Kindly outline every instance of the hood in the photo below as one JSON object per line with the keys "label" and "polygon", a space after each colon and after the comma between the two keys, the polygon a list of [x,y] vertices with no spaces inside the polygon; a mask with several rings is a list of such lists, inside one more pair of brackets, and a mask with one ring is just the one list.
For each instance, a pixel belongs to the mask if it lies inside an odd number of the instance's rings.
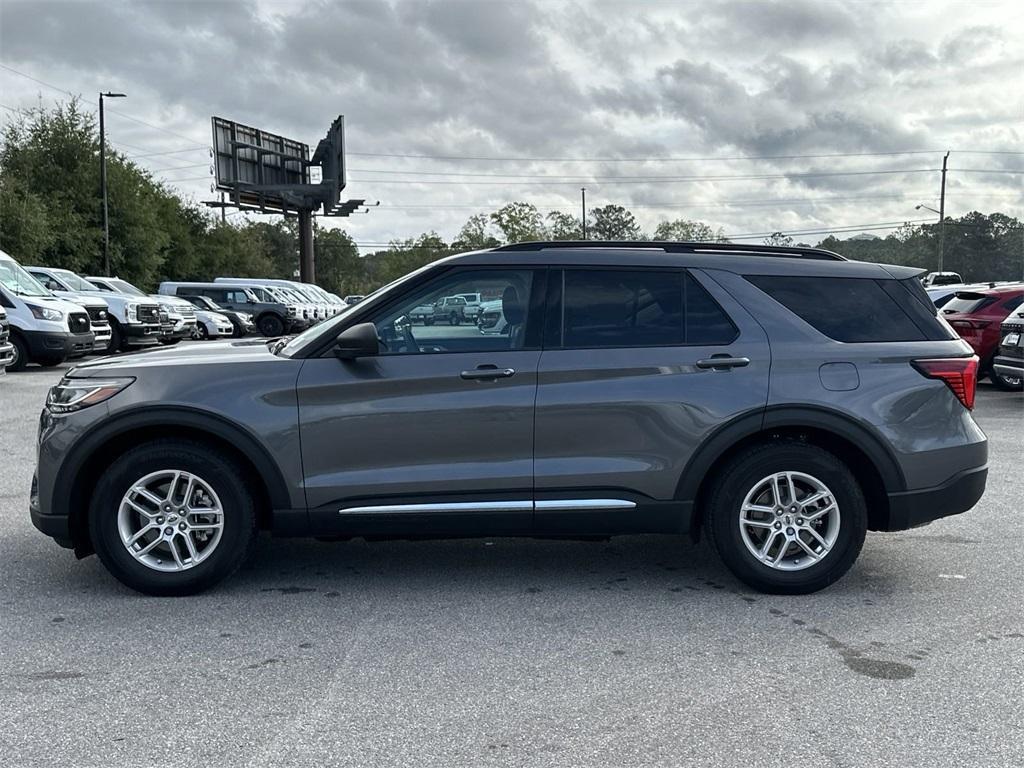
{"label": "hood", "polygon": [[[152,368],[211,365],[226,365],[274,359],[284,361],[289,358],[280,358],[270,352],[267,339],[257,338],[226,341],[213,341],[183,346],[154,348],[129,354],[88,360],[70,369],[67,375],[75,377],[94,377],[128,375],[133,371]],[[196,375],[203,375],[198,370]]]}
{"label": "hood", "polygon": [[194,309],[194,305],[190,302],[184,299],[174,296],[163,294],[152,294],[148,297],[155,302]]}
{"label": "hood", "polygon": [[66,299],[55,296],[18,296],[24,303],[47,307],[62,311],[65,313],[80,313],[84,311],[82,304],[76,301]]}
{"label": "hood", "polygon": [[98,296],[76,291],[54,291],[55,294],[61,298],[83,307],[96,307],[104,309],[108,308],[107,302]]}

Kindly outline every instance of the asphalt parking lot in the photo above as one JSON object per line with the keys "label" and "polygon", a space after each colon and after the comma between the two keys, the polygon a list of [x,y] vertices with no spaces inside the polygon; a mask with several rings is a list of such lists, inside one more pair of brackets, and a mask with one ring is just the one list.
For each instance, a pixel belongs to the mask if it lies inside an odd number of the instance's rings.
{"label": "asphalt parking lot", "polygon": [[708,550],[681,537],[629,537],[602,543],[514,540],[369,543],[263,540],[252,563],[220,588],[193,598],[155,599],[132,593],[108,576],[95,557],[80,562],[33,529],[27,513],[37,415],[46,391],[62,371],[33,368],[0,380],[0,754],[10,766],[325,766],[722,766],[1007,766],[1024,764],[1024,504],[1021,494],[1024,397],[980,386],[976,416],[990,438],[991,468],[986,496],[972,512],[902,534],[871,534],[855,569],[826,592],[804,597],[770,597],[750,592],[729,575]]}

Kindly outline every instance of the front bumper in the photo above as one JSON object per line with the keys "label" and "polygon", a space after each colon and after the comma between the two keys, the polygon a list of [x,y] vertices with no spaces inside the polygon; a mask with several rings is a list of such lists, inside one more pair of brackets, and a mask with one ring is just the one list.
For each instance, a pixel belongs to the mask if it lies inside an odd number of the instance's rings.
{"label": "front bumper", "polygon": [[968,511],[981,499],[986,486],[988,465],[962,471],[940,485],[912,491],[889,493],[889,513],[887,524],[880,530],[897,531],[923,525],[938,519]]}
{"label": "front bumper", "polygon": [[155,344],[161,336],[162,329],[159,323],[130,323],[122,326],[123,333],[128,346],[145,346]]}
{"label": "front bumper", "polygon": [[0,374],[4,373],[7,367],[13,359],[13,345],[5,341],[3,344],[0,344]]}
{"label": "front bumper", "polygon": [[83,333],[75,334],[68,332],[26,331],[22,333],[28,347],[29,358],[33,360],[46,359],[58,359],[63,360],[69,357],[77,357],[87,354],[93,350],[94,344],[94,334],[90,331]]}
{"label": "front bumper", "polygon": [[993,370],[998,374],[1009,377],[1019,377],[1024,376],[1024,358],[1004,355],[999,355],[994,358],[993,365]]}

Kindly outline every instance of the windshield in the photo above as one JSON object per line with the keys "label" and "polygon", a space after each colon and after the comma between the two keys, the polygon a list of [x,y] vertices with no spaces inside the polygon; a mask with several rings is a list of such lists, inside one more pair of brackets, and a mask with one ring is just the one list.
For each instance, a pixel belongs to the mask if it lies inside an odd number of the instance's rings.
{"label": "windshield", "polygon": [[21,267],[17,262],[5,258],[0,260],[0,282],[13,293],[20,296],[37,297],[47,297],[53,295],[44,286]]}
{"label": "windshield", "polygon": [[59,269],[55,269],[51,271],[72,291],[88,291],[92,292],[96,291],[96,286],[90,283],[69,270]]}

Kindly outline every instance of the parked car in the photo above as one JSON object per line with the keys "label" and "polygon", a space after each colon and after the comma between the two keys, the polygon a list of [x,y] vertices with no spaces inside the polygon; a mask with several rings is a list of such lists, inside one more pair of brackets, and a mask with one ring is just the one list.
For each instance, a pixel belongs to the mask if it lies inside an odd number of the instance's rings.
{"label": "parked car", "polygon": [[190,296],[205,296],[224,309],[251,314],[260,333],[267,337],[276,337],[308,328],[308,322],[303,319],[299,307],[285,302],[282,298],[272,296],[256,283],[249,285],[208,282],[181,282],[167,281],[160,284],[157,291],[162,295],[170,295],[186,298]]}
{"label": "parked car", "polygon": [[126,293],[98,286],[69,270],[59,268],[31,266],[26,268],[29,273],[48,286],[59,286],[62,291],[84,296],[94,295],[107,305],[107,321],[110,327],[110,341],[105,349],[111,351],[122,351],[132,348],[156,346],[161,334],[158,304],[140,291],[136,294],[130,292]]}
{"label": "parked car", "polygon": [[[936,314],[913,268],[850,261],[825,250],[725,244],[553,242],[511,245],[444,259],[408,275],[349,311],[289,339],[167,349],[77,365],[51,390],[40,422],[38,464],[29,504],[34,525],[82,557],[95,550],[108,570],[128,586],[150,594],[186,594],[208,588],[239,568],[261,526],[281,535],[394,537],[528,535],[554,537],[706,531],[732,573],[756,590],[806,594],[840,579],[860,554],[866,530],[901,530],[970,509],[984,493],[987,469],[987,439],[972,417],[978,357]],[[435,327],[428,334],[405,320],[414,307],[476,289],[484,281],[501,295],[505,334],[481,335]]]}
{"label": "parked car", "polygon": [[240,338],[256,331],[256,327],[251,314],[223,308],[207,296],[197,295],[185,295],[181,296],[197,307],[197,319],[199,315],[199,310],[220,314],[227,318],[233,327],[232,334],[235,338]]}
{"label": "parked car", "polygon": [[990,376],[992,383],[999,388],[1016,389],[1015,385],[1009,384],[1001,377],[993,375],[993,363],[1001,337],[1000,328],[1002,322],[1024,302],[1024,284],[1002,285],[978,290],[960,291],[941,310],[943,317],[958,334],[969,343],[979,358],[979,377]]}
{"label": "parked car", "polygon": [[190,302],[174,297],[159,295],[151,297],[157,300],[160,306],[161,328],[160,344],[172,346],[187,338],[193,338],[197,332],[198,321],[195,308]]}
{"label": "parked car", "polygon": [[959,273],[953,272],[929,272],[922,280],[922,284],[927,287],[957,284],[963,284],[963,280]]}
{"label": "parked car", "polygon": [[339,312],[329,295],[316,285],[293,280],[269,278],[242,278],[218,277],[215,281],[219,283],[232,283],[238,281],[253,281],[261,285],[284,289],[296,300],[309,309],[308,319],[314,322],[318,322]]}
{"label": "parked car", "polygon": [[197,322],[191,338],[202,340],[225,337],[233,337],[235,333],[235,327],[230,319],[225,315],[215,311],[197,308],[195,312]]}
{"label": "parked car", "polygon": [[13,359],[6,365],[9,371],[21,371],[30,361],[48,367],[57,365],[69,358],[79,357],[91,353],[95,344],[88,313],[81,306],[56,297],[7,254],[0,250],[0,304],[5,308],[9,327],[9,340],[13,348]]}
{"label": "parked car", "polygon": [[1024,389],[1024,309],[1019,308],[1012,312],[1002,324],[1000,329],[1001,337],[992,368],[992,379],[1001,389],[1018,390]]}
{"label": "parked car", "polygon": [[466,303],[463,313],[466,320],[475,323],[477,318],[482,310],[482,302],[480,293],[459,294],[465,299]]}
{"label": "parked car", "polygon": [[6,313],[2,305],[0,305],[0,375],[4,374],[14,358],[14,348],[10,341],[10,333],[9,324]]}
{"label": "parked car", "polygon": [[422,304],[411,309],[408,317],[411,323],[418,323],[426,325],[433,325],[434,321],[434,304]]}
{"label": "parked car", "polygon": [[442,297],[435,301],[433,307],[433,316],[434,322],[446,322],[450,325],[459,325],[467,320],[466,311],[467,304],[466,299],[461,296],[449,296]]}
{"label": "parked car", "polygon": [[112,335],[110,322],[108,316],[108,303],[93,291],[77,291],[69,290],[59,281],[32,267],[24,267],[27,271],[48,289],[53,295],[80,306],[87,312],[94,337],[93,353],[103,353],[107,352],[111,344]]}

